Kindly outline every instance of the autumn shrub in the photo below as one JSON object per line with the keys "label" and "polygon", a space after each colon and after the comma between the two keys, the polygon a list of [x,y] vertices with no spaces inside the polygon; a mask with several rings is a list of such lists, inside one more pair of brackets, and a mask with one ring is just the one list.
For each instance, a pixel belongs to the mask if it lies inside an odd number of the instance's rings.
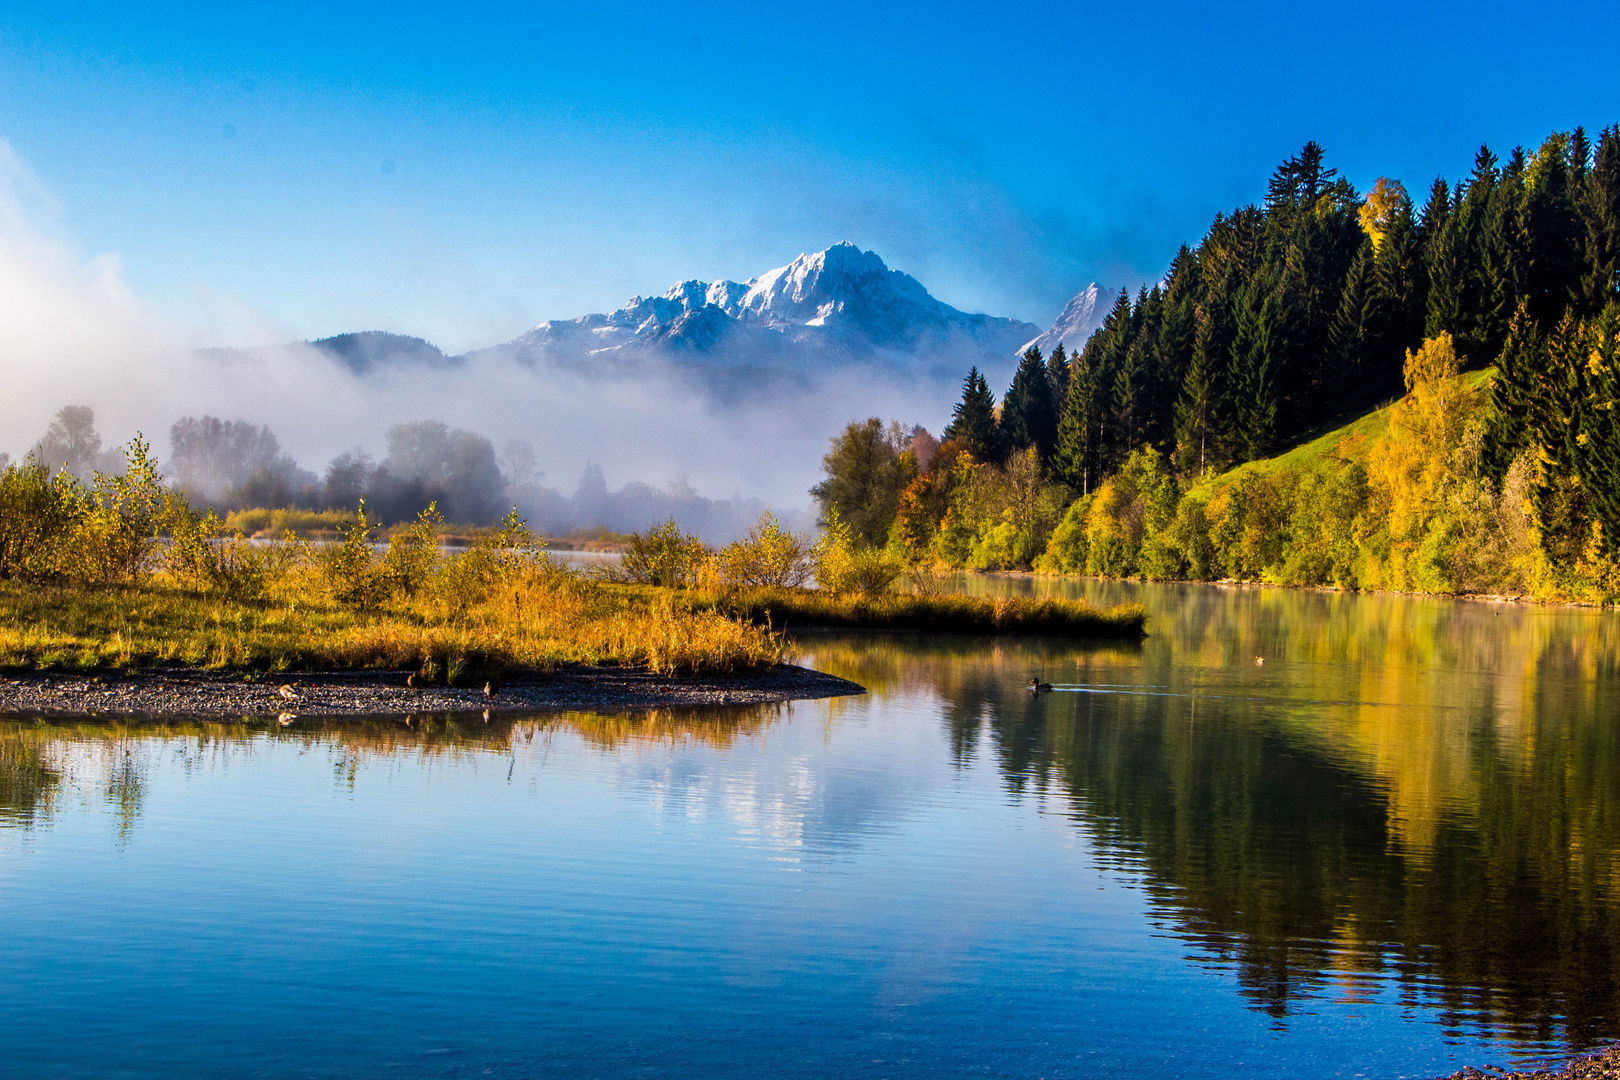
{"label": "autumn shrub", "polygon": [[707,548],[698,537],[685,533],[672,518],[641,532],[632,533],[615,574],[627,581],[667,587],[681,587],[693,584],[708,554]]}
{"label": "autumn shrub", "polygon": [[716,569],[721,580],[729,585],[798,587],[804,585],[816,570],[811,542],[783,528],[773,514],[767,510],[749,529],[745,536],[733,541],[716,555]]}
{"label": "autumn shrub", "polygon": [[875,595],[887,591],[905,571],[905,562],[898,554],[886,548],[860,547],[852,533],[842,520],[834,506],[827,513],[822,534],[812,550],[812,562],[818,587],[834,595],[850,594]]}

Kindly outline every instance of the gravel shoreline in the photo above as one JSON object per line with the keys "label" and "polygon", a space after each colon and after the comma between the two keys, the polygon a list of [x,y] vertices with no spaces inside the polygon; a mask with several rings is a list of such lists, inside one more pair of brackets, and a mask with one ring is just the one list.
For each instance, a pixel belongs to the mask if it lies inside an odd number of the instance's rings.
{"label": "gravel shoreline", "polygon": [[1493,1066],[1487,1066],[1482,1070],[1468,1066],[1443,1080],[1620,1080],[1620,1045],[1615,1045],[1595,1055],[1576,1058],[1559,1068],[1509,1072],[1500,1070]]}
{"label": "gravel shoreline", "polygon": [[733,676],[673,679],[639,669],[577,666],[546,673],[515,674],[502,680],[487,697],[481,682],[477,687],[407,686],[407,671],[289,673],[258,677],[229,672],[182,669],[111,670],[79,673],[31,672],[0,678],[0,718],[84,716],[109,718],[146,715],[211,717],[255,715],[279,717],[430,713],[564,709],[577,710],[618,710],[674,707],[749,705],[860,694],[866,689],[841,678],[790,665]]}

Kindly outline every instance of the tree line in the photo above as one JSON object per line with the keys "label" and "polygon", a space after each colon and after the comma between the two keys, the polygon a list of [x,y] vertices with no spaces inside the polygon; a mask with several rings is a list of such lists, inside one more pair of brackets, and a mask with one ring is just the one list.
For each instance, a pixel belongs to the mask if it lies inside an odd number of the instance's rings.
{"label": "tree line", "polygon": [[[957,565],[1031,565],[1067,507],[1092,496],[1143,454],[1184,493],[1399,397],[1437,368],[1421,354],[1455,358],[1442,380],[1493,367],[1469,417],[1479,430],[1474,470],[1500,502],[1516,461],[1531,510],[1534,542],[1551,561],[1573,564],[1593,542],[1612,556],[1620,529],[1620,420],[1615,413],[1613,346],[1620,253],[1620,127],[1610,126],[1593,142],[1581,128],[1549,135],[1533,153],[1517,147],[1503,158],[1482,146],[1463,179],[1435,179],[1420,208],[1399,182],[1381,177],[1364,195],[1330,166],[1314,141],[1272,171],[1263,201],[1218,214],[1202,240],[1177,251],[1163,280],[1132,295],[1122,289],[1100,328],[1076,348],[1026,351],[999,405],[979,369],[969,371],[942,445],[919,455],[895,432],[879,448],[874,421],[849,427],[825,462],[829,479],[813,493],[849,521],[871,521],[866,537]],[[870,464],[850,473],[854,443],[891,462],[888,476]]]}

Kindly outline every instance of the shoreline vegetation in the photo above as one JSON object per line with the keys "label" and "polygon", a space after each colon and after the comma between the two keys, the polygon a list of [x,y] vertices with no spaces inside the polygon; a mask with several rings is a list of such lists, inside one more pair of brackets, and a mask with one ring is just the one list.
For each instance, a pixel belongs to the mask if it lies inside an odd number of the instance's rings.
{"label": "shoreline vegetation", "polygon": [[495,527],[470,535],[464,548],[445,549],[442,522],[432,505],[382,543],[362,501],[335,541],[319,544],[286,533],[280,541],[255,542],[164,484],[148,447],[137,437],[120,475],[97,474],[90,485],[32,461],[0,469],[0,671],[189,668],[259,673],[345,671],[415,672],[421,685],[469,686],[577,666],[637,669],[668,678],[721,677],[772,669],[790,654],[780,627],[789,623],[1140,638],[1146,617],[1138,610],[1103,613],[1075,601],[1018,602],[889,593],[899,568],[857,550],[836,526],[816,544],[784,530],[768,513],[745,537],[714,551],[670,522],[631,537],[620,563],[583,572],[551,556],[514,511]]}
{"label": "shoreline vegetation", "polygon": [[1224,581],[1447,595],[1485,594],[1598,605],[1620,603],[1620,125],[1592,140],[1578,127],[1501,158],[1482,146],[1461,181],[1435,180],[1421,206],[1388,177],[1361,193],[1328,166],[1321,146],[1311,142],[1272,172],[1263,202],[1217,215],[1203,239],[1179,249],[1162,281],[1132,297],[1122,289],[1103,323],[1085,340],[1027,351],[999,404],[975,367],[942,437],[875,418],[853,422],[832,442],[815,495],[870,548],[886,550],[909,566],[962,570],[1029,570],[1117,579]]}

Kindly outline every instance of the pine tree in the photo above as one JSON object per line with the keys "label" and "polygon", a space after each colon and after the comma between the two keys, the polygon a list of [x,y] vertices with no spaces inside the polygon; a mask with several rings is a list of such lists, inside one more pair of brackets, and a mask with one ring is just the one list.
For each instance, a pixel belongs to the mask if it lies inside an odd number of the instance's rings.
{"label": "pine tree", "polygon": [[1538,380],[1537,376],[1543,344],[1527,309],[1522,305],[1511,319],[1504,346],[1495,361],[1496,371],[1490,385],[1491,413],[1485,436],[1484,463],[1489,474],[1499,482],[1508,468],[1530,442],[1530,427]]}
{"label": "pine tree", "polygon": [[1010,387],[1004,398],[1000,425],[1004,447],[1009,452],[1035,446],[1043,462],[1050,460],[1057,441],[1058,416],[1050,381],[1041,351],[1032,345],[1024,354]]}
{"label": "pine tree", "polygon": [[[1571,157],[1574,153],[1571,137],[1556,133],[1546,139],[1526,171],[1523,227],[1525,288],[1533,316],[1544,323],[1557,319],[1580,294],[1582,231],[1572,195]],[[1586,171],[1583,157],[1580,172]]]}
{"label": "pine tree", "polygon": [[1413,227],[1410,202],[1403,199],[1390,214],[1373,263],[1364,316],[1363,382],[1371,397],[1400,392],[1405,353],[1421,344],[1424,320],[1421,280],[1422,267]]}
{"label": "pine tree", "polygon": [[1069,357],[1061,340],[1047,359],[1047,369],[1053,400],[1058,413],[1060,415],[1068,387],[1070,374],[1069,367]]}
{"label": "pine tree", "polygon": [[[1447,332],[1460,340],[1465,338],[1469,278],[1469,255],[1472,245],[1467,216],[1460,198],[1442,217],[1425,210],[1426,221],[1439,221],[1427,225],[1424,255],[1425,269],[1429,287],[1426,304],[1424,336],[1431,339]],[[1435,188],[1443,190],[1444,180],[1438,180]]]}
{"label": "pine tree", "polygon": [[994,411],[994,399],[983,377],[975,365],[964,380],[963,396],[953,412],[953,419],[944,432],[946,440],[956,439],[978,462],[1000,461],[1003,456],[999,426]]}
{"label": "pine tree", "polygon": [[1591,166],[1584,177],[1576,200],[1585,235],[1582,250],[1582,271],[1578,287],[1584,311],[1599,312],[1620,294],[1620,126],[1612,126],[1601,131]]}
{"label": "pine tree", "polygon": [[1273,360],[1271,329],[1276,323],[1275,300],[1267,298],[1257,303],[1252,294],[1240,308],[1233,346],[1237,383],[1233,402],[1236,422],[1234,432],[1235,448],[1244,461],[1265,457],[1272,449],[1278,411]]}
{"label": "pine tree", "polygon": [[1054,470],[1060,479],[1083,495],[1089,493],[1098,481],[1101,416],[1099,406],[1099,387],[1095,366],[1101,347],[1099,331],[1070,361],[1070,379],[1059,424],[1058,443],[1054,459]]}
{"label": "pine tree", "polygon": [[1215,443],[1221,408],[1221,367],[1219,359],[1225,350],[1210,315],[1199,310],[1192,358],[1182,382],[1181,392],[1176,405],[1175,430],[1178,470],[1199,477],[1216,464]]}
{"label": "pine tree", "polygon": [[1467,351],[1470,356],[1492,358],[1499,351],[1514,311],[1527,293],[1524,259],[1524,156],[1521,148],[1514,148],[1489,195],[1478,240],[1478,305]]}
{"label": "pine tree", "polygon": [[1327,351],[1332,367],[1324,388],[1341,411],[1376,399],[1377,391],[1369,380],[1366,368],[1366,348],[1365,317],[1374,264],[1374,247],[1369,237],[1359,251],[1348,272],[1340,296],[1340,303],[1329,330]]}
{"label": "pine tree", "polygon": [[1596,318],[1589,333],[1587,366],[1588,376],[1585,440],[1579,443],[1580,469],[1583,485],[1590,493],[1593,515],[1603,526],[1606,551],[1611,555],[1620,549],[1620,302],[1610,301]]}

